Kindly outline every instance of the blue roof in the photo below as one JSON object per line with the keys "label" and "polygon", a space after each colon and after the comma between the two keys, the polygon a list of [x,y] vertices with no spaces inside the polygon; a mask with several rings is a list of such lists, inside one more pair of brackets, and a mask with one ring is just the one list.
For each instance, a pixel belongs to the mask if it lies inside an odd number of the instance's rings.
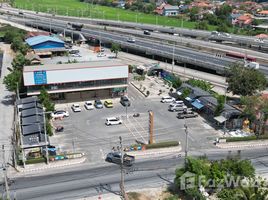
{"label": "blue roof", "polygon": [[199,100],[195,100],[192,104],[195,108],[200,109],[205,106],[202,104],[201,103]]}
{"label": "blue roof", "polygon": [[40,36],[42,35],[39,36],[31,37],[27,39],[26,38],[26,43],[30,46],[32,46],[42,43],[49,41],[60,43],[63,43],[64,45],[64,42],[58,38],[57,37],[45,36]]}

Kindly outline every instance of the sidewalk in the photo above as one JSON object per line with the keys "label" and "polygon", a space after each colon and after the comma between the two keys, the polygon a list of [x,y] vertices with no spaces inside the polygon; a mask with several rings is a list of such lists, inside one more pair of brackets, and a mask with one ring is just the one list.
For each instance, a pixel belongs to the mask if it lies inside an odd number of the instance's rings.
{"label": "sidewalk", "polygon": [[41,172],[57,168],[61,168],[71,166],[80,164],[85,162],[86,161],[86,157],[81,157],[83,158],[78,158],[65,160],[59,161],[50,162],[49,164],[42,163],[34,164],[29,164],[24,168],[20,166],[17,167],[17,171],[13,167],[12,169],[7,172],[9,172],[9,176],[14,177],[29,174],[38,173],[36,172]]}

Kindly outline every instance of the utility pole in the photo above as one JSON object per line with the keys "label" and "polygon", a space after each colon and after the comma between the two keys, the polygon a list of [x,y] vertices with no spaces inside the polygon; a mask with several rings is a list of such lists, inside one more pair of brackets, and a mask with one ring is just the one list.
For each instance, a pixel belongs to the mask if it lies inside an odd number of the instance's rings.
{"label": "utility pole", "polygon": [[3,167],[4,179],[5,183],[6,199],[9,200],[10,200],[10,193],[8,184],[7,171],[6,166],[5,153],[5,149],[4,145],[2,145],[3,157]]}
{"label": "utility pole", "polygon": [[119,135],[120,145],[121,161],[120,167],[121,173],[121,178],[120,185],[121,195],[123,199],[124,200],[128,200],[128,197],[125,191],[124,180],[124,173],[123,164],[124,158],[124,154],[122,146],[122,137],[120,136]]}
{"label": "utility pole", "polygon": [[43,110],[43,118],[44,128],[45,138],[46,152],[46,163],[49,164],[49,160],[48,149],[48,144],[47,137],[46,122],[45,113]]}
{"label": "utility pole", "polygon": [[188,128],[186,124],[186,123],[185,121],[184,125],[186,137],[186,141],[185,152],[185,161],[184,164],[186,168],[188,153]]}
{"label": "utility pole", "polygon": [[174,65],[175,63],[174,58],[175,54],[174,56],[175,48],[175,41],[173,44],[173,48],[172,61],[172,73],[173,75]]}

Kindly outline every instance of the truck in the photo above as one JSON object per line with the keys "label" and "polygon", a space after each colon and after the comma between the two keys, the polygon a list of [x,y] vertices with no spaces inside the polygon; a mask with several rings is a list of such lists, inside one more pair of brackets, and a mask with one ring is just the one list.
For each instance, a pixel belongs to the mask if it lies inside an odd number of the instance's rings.
{"label": "truck", "polygon": [[81,31],[81,29],[82,29],[84,25],[79,23],[72,23],[68,22],[67,24],[67,28],[72,30]]}
{"label": "truck", "polygon": [[193,118],[198,117],[198,114],[194,112],[189,112],[187,113],[178,113],[177,118],[181,119],[188,118]]}
{"label": "truck", "polygon": [[[119,164],[121,164],[121,153],[119,152],[111,152],[107,154],[105,161],[112,163]],[[135,161],[135,157],[130,155],[124,154],[123,155],[123,165],[126,166],[132,166]]]}

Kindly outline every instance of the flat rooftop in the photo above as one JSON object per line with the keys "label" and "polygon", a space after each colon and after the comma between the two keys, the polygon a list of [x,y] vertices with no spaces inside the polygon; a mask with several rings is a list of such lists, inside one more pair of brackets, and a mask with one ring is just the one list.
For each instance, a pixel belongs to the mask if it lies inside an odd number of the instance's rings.
{"label": "flat rooftop", "polygon": [[83,62],[77,63],[59,64],[50,64],[40,65],[24,66],[23,71],[25,72],[44,71],[49,71],[64,70],[73,69],[92,68],[110,67],[115,66],[126,66],[128,65],[121,62],[122,61],[112,60],[100,60],[102,61],[97,61]]}

